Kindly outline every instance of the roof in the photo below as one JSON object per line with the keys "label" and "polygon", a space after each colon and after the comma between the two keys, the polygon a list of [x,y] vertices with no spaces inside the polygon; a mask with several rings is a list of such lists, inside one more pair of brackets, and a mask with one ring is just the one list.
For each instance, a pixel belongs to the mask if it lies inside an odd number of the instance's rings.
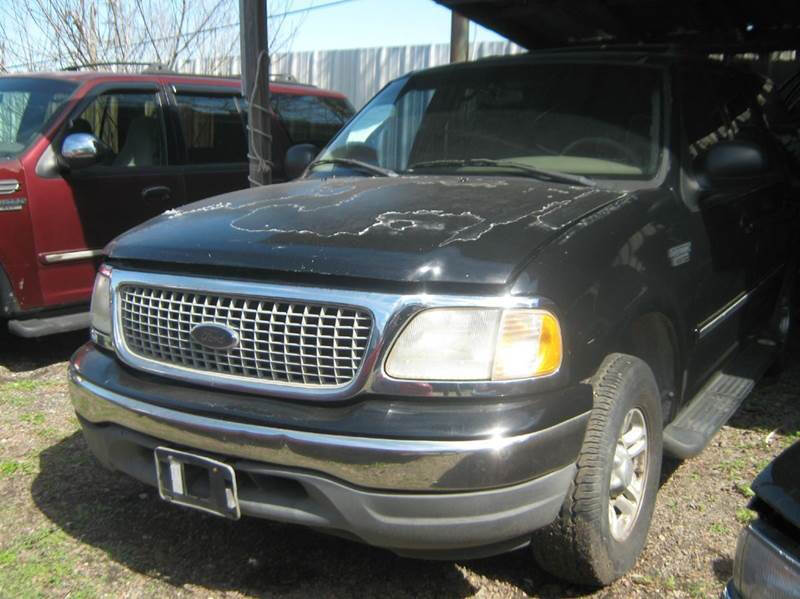
{"label": "roof", "polygon": [[762,49],[794,49],[800,47],[800,3],[796,0],[435,0],[441,4],[497,32],[524,47],[532,49],[588,44],[674,44],[693,45],[707,49],[757,50]]}
{"label": "roof", "polygon": [[[30,77],[56,79],[93,84],[109,82],[127,83],[141,81],[168,83],[181,83],[189,85],[205,85],[218,88],[223,87],[240,88],[241,82],[238,77],[226,77],[203,75],[157,72],[159,73],[126,73],[88,70],[84,71],[75,71],[68,70],[63,71],[2,74],[3,77]],[[342,93],[331,90],[327,90],[300,83],[280,81],[271,81],[269,87],[272,92],[302,95],[318,95],[341,98],[346,98]]]}
{"label": "roof", "polygon": [[441,65],[412,72],[406,76],[424,75],[444,71],[477,69],[489,67],[500,67],[527,64],[577,63],[646,65],[660,67],[664,67],[677,63],[685,64],[689,62],[702,64],[712,68],[733,68],[719,61],[710,59],[707,55],[682,51],[671,46],[660,46],[612,46],[608,47],[590,46],[545,49],[523,54],[491,56],[472,61]]}

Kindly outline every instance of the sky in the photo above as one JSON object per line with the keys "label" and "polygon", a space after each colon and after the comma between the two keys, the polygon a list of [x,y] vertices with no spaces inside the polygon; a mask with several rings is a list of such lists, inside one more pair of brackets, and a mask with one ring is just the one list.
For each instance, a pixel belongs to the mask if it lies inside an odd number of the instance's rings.
{"label": "sky", "polygon": [[[290,47],[290,51],[301,51],[426,44],[437,43],[449,43],[450,37],[451,14],[449,10],[429,0],[292,0],[290,10],[299,11],[308,8],[312,9],[296,15],[287,16],[282,26],[284,31],[297,30]],[[494,33],[471,22],[470,27],[470,41],[491,41],[505,39]]]}

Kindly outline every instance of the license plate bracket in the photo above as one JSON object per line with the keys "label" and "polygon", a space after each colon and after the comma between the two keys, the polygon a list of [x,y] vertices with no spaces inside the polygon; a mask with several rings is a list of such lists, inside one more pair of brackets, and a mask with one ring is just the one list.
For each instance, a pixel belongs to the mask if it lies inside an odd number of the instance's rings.
{"label": "license plate bracket", "polygon": [[159,494],[163,500],[234,520],[238,520],[241,516],[235,472],[231,466],[214,459],[164,447],[157,447],[154,452]]}

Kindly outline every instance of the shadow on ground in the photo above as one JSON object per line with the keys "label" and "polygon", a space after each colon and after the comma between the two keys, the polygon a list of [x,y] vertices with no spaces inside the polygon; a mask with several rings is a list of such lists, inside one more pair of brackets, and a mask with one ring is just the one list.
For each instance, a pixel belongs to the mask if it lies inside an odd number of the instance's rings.
{"label": "shadow on ground", "polygon": [[[391,553],[302,528],[252,519],[233,522],[168,505],[159,500],[154,490],[127,477],[104,470],[92,458],[80,433],[75,433],[40,453],[40,472],[32,486],[33,499],[41,511],[59,527],[79,541],[101,549],[114,561],[134,571],[159,579],[177,587],[190,584],[218,591],[235,590],[249,595],[330,593],[333,588],[337,595],[388,595],[465,597],[479,590],[471,584],[453,562],[427,562],[400,558]],[[484,560],[481,569],[484,575],[509,579],[522,585],[529,584],[521,576],[525,569],[523,556],[512,554],[496,560]],[[520,577],[514,578],[518,565]]]}
{"label": "shadow on ground", "polygon": [[67,361],[74,352],[88,340],[88,330],[78,331],[39,338],[27,339],[14,336],[4,329],[5,323],[0,323],[0,370],[5,369],[13,373],[21,373],[46,367],[55,364]]}
{"label": "shadow on ground", "polygon": [[774,431],[790,435],[800,432],[800,330],[794,337],[786,367],[782,372],[768,376],[760,382],[753,394],[748,397],[727,424],[735,428],[763,431],[766,435]]}

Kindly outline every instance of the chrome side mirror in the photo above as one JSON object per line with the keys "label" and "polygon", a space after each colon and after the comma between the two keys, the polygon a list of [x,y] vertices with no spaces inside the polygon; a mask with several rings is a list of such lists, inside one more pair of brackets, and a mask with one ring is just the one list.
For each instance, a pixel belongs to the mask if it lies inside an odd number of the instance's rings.
{"label": "chrome side mirror", "polygon": [[108,147],[93,135],[89,133],[73,133],[66,136],[63,141],[60,154],[66,164],[72,169],[84,168],[97,163],[105,157],[108,153]]}

